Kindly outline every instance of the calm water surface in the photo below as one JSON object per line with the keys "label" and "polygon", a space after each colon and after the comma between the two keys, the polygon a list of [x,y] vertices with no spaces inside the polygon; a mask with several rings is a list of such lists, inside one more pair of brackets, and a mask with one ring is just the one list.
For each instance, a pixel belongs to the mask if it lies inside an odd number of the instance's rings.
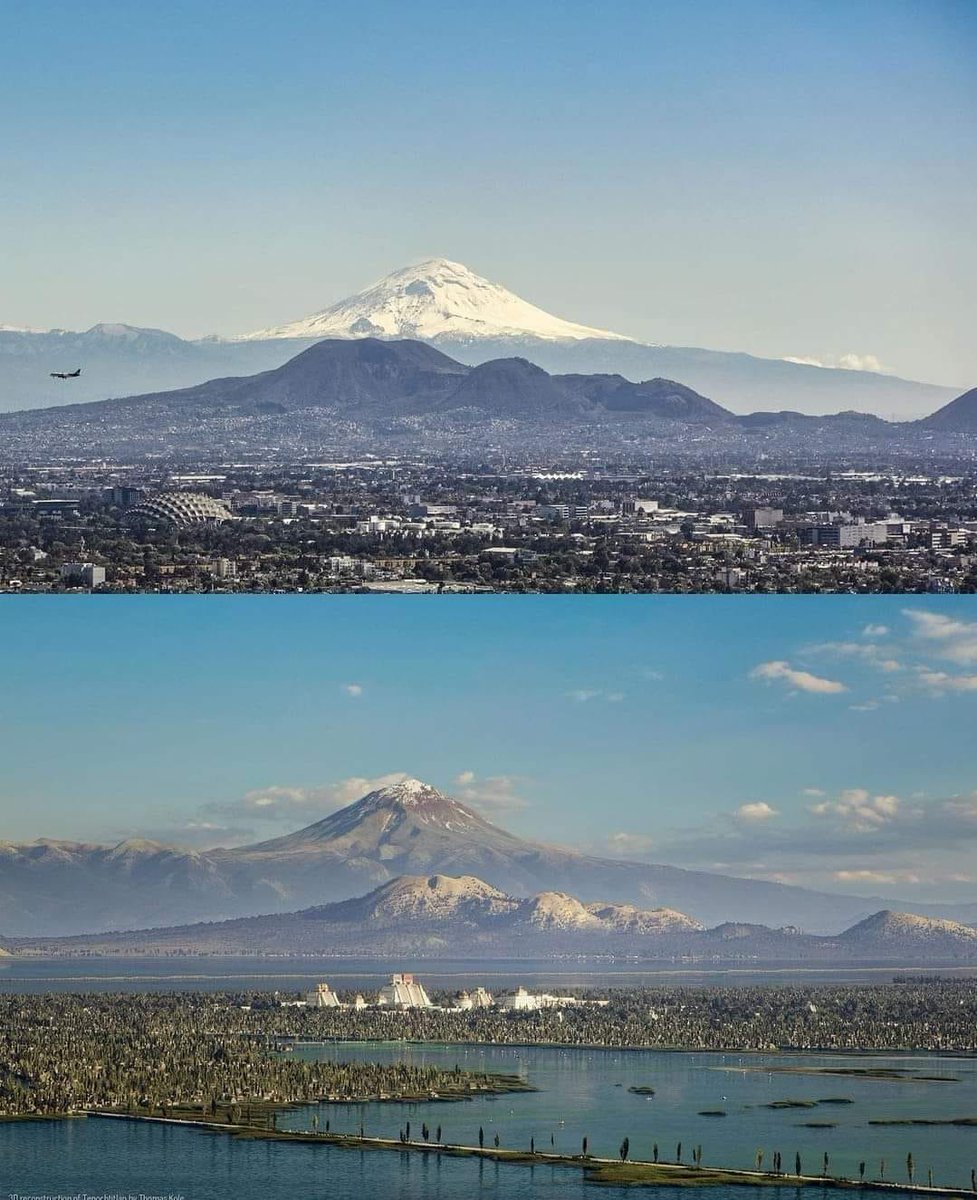
{"label": "calm water surface", "polygon": [[[872,1119],[977,1116],[977,1060],[931,1056],[822,1056],[722,1055],[376,1043],[347,1043],[302,1047],[293,1052],[308,1057],[436,1063],[519,1073],[540,1091],[457,1103],[322,1105],[281,1114],[282,1128],[307,1129],[317,1112],[321,1128],[395,1136],[408,1120],[415,1138],[425,1122],[448,1141],[476,1145],[480,1125],[489,1145],[497,1132],[504,1148],[528,1148],[532,1136],[538,1148],[576,1154],[586,1134],[592,1154],[612,1156],[627,1135],[635,1157],[650,1157],[656,1141],[663,1159],[674,1159],[679,1140],[685,1162],[701,1143],[704,1164],[750,1167],[760,1147],[768,1164],[778,1149],[790,1170],[799,1151],[803,1169],[817,1174],[827,1150],[832,1173],[855,1175],[863,1158],[872,1177],[885,1158],[887,1179],[905,1180],[907,1151],[913,1151],[919,1182],[931,1166],[935,1183],[966,1187],[977,1160],[977,1127],[871,1127]],[[0,1124],[0,1193],[180,1195],[186,1200],[249,1200],[366,1197],[381,1193],[403,1198],[534,1197],[635,1196],[622,1189],[594,1189],[575,1171],[553,1167],[528,1168],[426,1155],[233,1140],[223,1135],[156,1125],[90,1119]],[[914,1073],[952,1075],[952,1083],[776,1074],[767,1068],[784,1065],[900,1068]],[[814,1100],[848,1098],[851,1104],[772,1109],[763,1106],[780,1099]],[[709,1189],[714,1200],[761,1200],[757,1190]],[[761,1190],[766,1200],[794,1200],[797,1189]],[[688,1189],[661,1189],[660,1200],[688,1199]],[[656,1088],[652,1098],[631,1094],[627,1088],[642,1085]],[[831,1122],[834,1128],[806,1128],[809,1121]],[[705,1109],[726,1111],[723,1118],[698,1115]]]}
{"label": "calm water surface", "polygon": [[[326,978],[337,989],[377,990],[394,971],[414,971],[430,989],[456,989],[480,983],[496,989],[524,984],[529,987],[589,987],[670,984],[741,986],[790,983],[887,982],[896,975],[933,974],[933,968],[901,971],[891,965],[874,968],[747,968],[721,971],[643,963],[537,962],[522,960],[397,960],[299,957],[265,958],[224,956],[190,957],[39,959],[0,960],[0,991],[138,991],[251,989],[304,991],[310,984]],[[961,969],[940,968],[940,973],[952,976],[977,975],[977,967]]]}
{"label": "calm water surface", "polygon": [[[481,1125],[488,1145],[497,1133],[506,1148],[528,1148],[532,1136],[538,1148],[576,1154],[585,1134],[595,1155],[614,1155],[624,1135],[631,1139],[632,1157],[650,1158],[655,1141],[664,1160],[673,1160],[680,1140],[685,1162],[701,1143],[704,1164],[751,1167],[760,1147],[768,1164],[779,1149],[789,1170],[798,1151],[805,1171],[817,1172],[827,1151],[831,1173],[855,1175],[863,1158],[874,1177],[884,1157],[887,1179],[905,1180],[907,1151],[914,1154],[919,1182],[932,1166],[935,1183],[966,1187],[977,1164],[977,1127],[871,1126],[874,1119],[977,1117],[977,1059],[930,1056],[785,1056],[430,1045],[348,1043],[300,1047],[293,1052],[308,1057],[424,1062],[518,1073],[540,1091],[451,1104],[383,1105],[324,1105],[281,1115],[282,1128],[305,1129],[317,1111],[321,1127],[395,1136],[410,1121],[414,1137],[425,1122],[449,1141],[475,1145]],[[553,1167],[521,1167],[416,1154],[244,1141],[180,1128],[90,1119],[0,1124],[0,1200],[8,1195],[177,1196],[187,1200],[369,1200],[376,1195],[407,1200],[461,1200],[465,1198],[635,1198],[634,1190],[589,1187],[577,1171]],[[0,964],[0,991],[298,990],[323,977],[339,988],[376,988],[392,970],[413,968],[429,987],[490,986],[622,986],[645,983],[741,984],[889,979],[894,970],[691,972],[630,964],[415,962],[297,959],[29,960]],[[902,1068],[920,1074],[949,1074],[954,1082],[902,1081],[772,1073],[769,1068],[782,1065]],[[784,1189],[708,1189],[712,1200],[811,1200],[812,1192]],[[781,1100],[847,1099],[853,1103],[772,1109],[763,1106]],[[658,1200],[688,1200],[689,1189],[657,1189]],[[654,1087],[651,1099],[631,1094],[630,1086]],[[702,1110],[723,1110],[725,1117],[702,1117]],[[833,1126],[809,1129],[809,1121]]]}
{"label": "calm water surface", "polygon": [[[804,1172],[818,1174],[827,1151],[830,1172],[857,1177],[859,1161],[866,1160],[868,1177],[876,1176],[883,1158],[889,1180],[905,1180],[906,1154],[913,1151],[918,1182],[932,1166],[935,1183],[969,1187],[971,1168],[977,1168],[977,1126],[870,1126],[872,1120],[977,1117],[977,1059],[920,1055],[817,1055],[793,1056],[438,1045],[411,1046],[400,1043],[345,1043],[297,1049],[294,1053],[313,1058],[384,1061],[402,1060],[518,1074],[541,1090],[459,1103],[326,1105],[282,1115],[282,1128],[307,1129],[314,1111],[336,1131],[358,1131],[395,1137],[409,1118],[415,1137],[423,1123],[441,1128],[446,1141],[476,1145],[479,1126],[483,1126],[487,1145],[498,1132],[503,1147],[528,1148],[532,1136],[538,1148],[577,1154],[586,1135],[592,1154],[614,1156],[624,1136],[630,1137],[632,1157],[650,1158],[656,1141],[663,1159],[674,1160],[679,1141],[687,1163],[695,1146],[703,1145],[703,1164],[751,1168],[761,1147],[768,1165],[777,1150],[791,1170],[799,1152]],[[781,1073],[770,1069],[785,1066],[809,1068],[900,1069],[910,1075],[947,1075],[953,1081],[938,1082]],[[772,1109],[764,1106],[783,1100],[806,1101],[843,1100],[852,1102]],[[629,1093],[631,1086],[653,1086],[653,1098]],[[699,1115],[705,1111],[724,1111],[725,1117]]]}
{"label": "calm water surface", "polygon": [[[466,1200],[471,1197],[499,1200],[621,1200],[645,1193],[659,1200],[690,1200],[688,1189],[662,1189],[649,1193],[586,1185],[577,1171],[558,1168],[527,1168],[425,1155],[263,1142],[234,1142],[230,1138],[170,1127],[88,1120],[0,1126],[0,1194],[73,1198],[86,1193],[88,1198],[169,1196],[192,1200],[425,1200]],[[707,1193],[711,1200],[801,1200],[796,1189],[714,1188]]]}

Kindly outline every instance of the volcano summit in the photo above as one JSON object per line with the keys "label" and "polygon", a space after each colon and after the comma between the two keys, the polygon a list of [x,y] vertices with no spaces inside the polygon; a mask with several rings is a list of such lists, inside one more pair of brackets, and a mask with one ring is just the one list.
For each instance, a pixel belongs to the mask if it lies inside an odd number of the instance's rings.
{"label": "volcano summit", "polygon": [[[550,844],[525,840],[495,825],[464,804],[413,778],[381,788],[295,833],[235,848],[191,851],[134,839],[115,846],[47,840],[24,844],[0,843],[0,934],[29,937],[145,927],[276,913],[351,899],[401,876],[474,877],[488,886],[521,897],[554,892],[577,897],[583,904],[630,905],[642,910],[671,908],[709,926],[728,921],[796,926],[808,932],[831,932],[860,920],[884,906],[882,900],[816,892],[792,886],[639,862],[606,859]],[[930,916],[974,920],[969,906],[914,906],[905,902],[899,906]]]}

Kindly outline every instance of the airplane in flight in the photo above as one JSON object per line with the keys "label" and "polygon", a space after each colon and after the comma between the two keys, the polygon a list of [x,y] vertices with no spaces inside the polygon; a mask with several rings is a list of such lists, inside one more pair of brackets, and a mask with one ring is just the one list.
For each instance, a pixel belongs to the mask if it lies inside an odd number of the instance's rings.
{"label": "airplane in flight", "polygon": [[51,377],[63,380],[77,378],[81,375],[81,367],[72,372],[50,372]]}

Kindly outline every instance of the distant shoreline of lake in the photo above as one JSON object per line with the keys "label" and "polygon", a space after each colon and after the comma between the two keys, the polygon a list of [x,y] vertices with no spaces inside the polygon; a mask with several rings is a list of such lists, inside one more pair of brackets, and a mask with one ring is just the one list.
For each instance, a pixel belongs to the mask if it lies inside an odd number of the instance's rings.
{"label": "distant shoreline of lake", "polygon": [[951,974],[956,978],[977,976],[977,966],[879,964],[857,967],[800,967],[754,964],[732,967],[708,967],[645,965],[631,961],[588,963],[541,960],[385,959],[360,958],[229,956],[156,956],[146,957],[46,956],[0,958],[0,991],[151,990],[303,990],[311,983],[324,979],[344,989],[375,990],[391,973],[408,970],[421,977],[429,988],[449,990],[484,982],[496,987],[606,987],[662,984],[735,987],[792,984],[879,982],[880,977],[907,978]]}

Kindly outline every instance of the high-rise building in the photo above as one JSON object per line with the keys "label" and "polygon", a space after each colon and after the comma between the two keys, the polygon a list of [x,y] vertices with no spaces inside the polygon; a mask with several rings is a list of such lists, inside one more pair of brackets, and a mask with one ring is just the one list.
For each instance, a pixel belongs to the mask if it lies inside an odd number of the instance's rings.
{"label": "high-rise building", "polygon": [[60,569],[60,576],[62,581],[72,586],[79,586],[92,588],[104,584],[106,579],[106,568],[92,563],[79,562],[63,563]]}

